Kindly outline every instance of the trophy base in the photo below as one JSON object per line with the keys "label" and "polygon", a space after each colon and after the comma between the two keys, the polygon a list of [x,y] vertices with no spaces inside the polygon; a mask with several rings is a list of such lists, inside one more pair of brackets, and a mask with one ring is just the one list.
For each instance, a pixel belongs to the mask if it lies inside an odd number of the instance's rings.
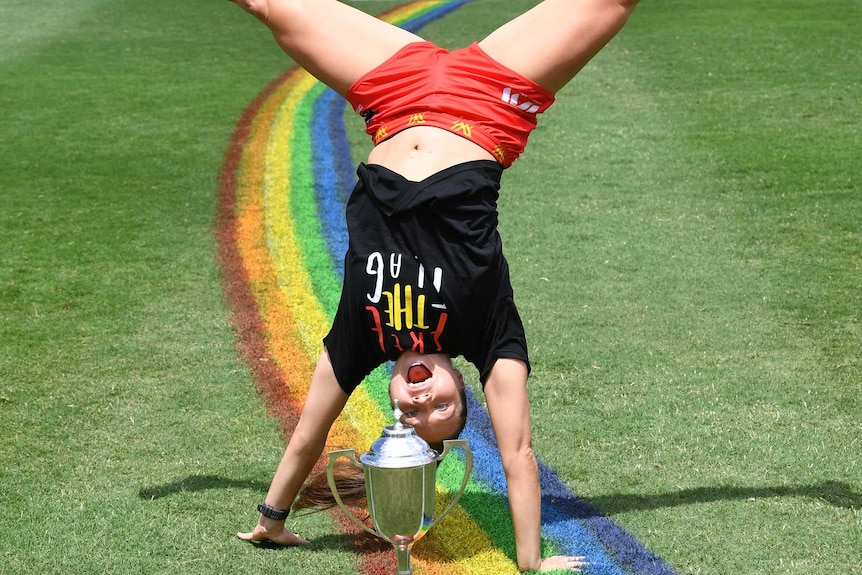
{"label": "trophy base", "polygon": [[412,547],[414,541],[412,539],[408,542],[392,542],[395,549],[397,562],[397,568],[396,575],[412,575],[413,571],[410,565],[410,555]]}

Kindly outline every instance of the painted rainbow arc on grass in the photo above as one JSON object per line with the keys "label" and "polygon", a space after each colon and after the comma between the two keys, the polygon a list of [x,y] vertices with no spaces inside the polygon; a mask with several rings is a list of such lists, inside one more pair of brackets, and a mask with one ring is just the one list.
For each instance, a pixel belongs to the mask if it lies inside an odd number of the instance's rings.
{"label": "painted rainbow arc on grass", "polygon": [[[288,432],[297,420],[321,345],[337,305],[341,287],[341,261],[347,245],[343,206],[356,178],[343,122],[344,100],[298,67],[292,69],[271,83],[246,109],[235,129],[221,172],[216,235],[241,353],[251,367],[268,407]],[[464,434],[474,454],[474,472],[459,506],[416,546],[411,558],[416,572],[423,575],[452,574],[502,575],[518,573],[503,474],[487,413],[474,397],[469,397],[470,420]],[[607,575],[639,574],[660,575],[673,573],[672,569],[600,512],[578,499],[552,470],[539,463],[543,489],[543,551],[588,556],[592,572]],[[357,389],[330,435],[330,444],[365,449],[378,437],[383,426],[391,422],[387,393],[388,373],[380,367]],[[438,0],[403,3],[380,17],[414,32],[457,9],[470,0]],[[360,549],[359,568],[367,575],[388,574],[396,570],[391,546],[367,536],[336,511],[334,517]],[[443,506],[463,475],[463,462],[450,455],[439,469],[438,493]]]}

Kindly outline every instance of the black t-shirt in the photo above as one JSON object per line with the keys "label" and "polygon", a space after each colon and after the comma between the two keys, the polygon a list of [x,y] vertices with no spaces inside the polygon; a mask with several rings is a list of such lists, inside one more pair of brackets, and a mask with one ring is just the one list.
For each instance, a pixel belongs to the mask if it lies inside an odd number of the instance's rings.
{"label": "black t-shirt", "polygon": [[503,166],[487,159],[455,165],[417,183],[381,166],[360,164],[358,171],[359,180],[347,203],[348,249],[344,264],[344,283],[333,326],[324,341],[340,385],[349,395],[368,373],[383,362],[396,359],[403,350],[461,355],[477,367],[483,385],[497,358],[518,358],[529,364],[523,326],[514,303],[507,262],[503,256],[496,205]]}

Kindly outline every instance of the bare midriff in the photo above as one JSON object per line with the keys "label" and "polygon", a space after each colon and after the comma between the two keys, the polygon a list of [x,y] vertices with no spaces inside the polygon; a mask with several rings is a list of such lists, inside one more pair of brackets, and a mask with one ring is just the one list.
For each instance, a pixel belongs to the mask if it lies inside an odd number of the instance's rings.
{"label": "bare midriff", "polygon": [[492,154],[469,140],[443,129],[430,126],[416,126],[400,132],[377,145],[369,155],[368,162],[382,166],[399,174],[410,181],[420,181],[442,170],[457,164],[482,159],[496,161]]}

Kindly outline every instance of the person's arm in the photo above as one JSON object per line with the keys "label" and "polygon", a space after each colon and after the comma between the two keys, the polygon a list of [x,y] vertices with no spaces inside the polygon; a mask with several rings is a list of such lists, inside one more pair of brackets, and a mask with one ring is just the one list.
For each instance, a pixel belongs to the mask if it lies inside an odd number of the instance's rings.
{"label": "person's arm", "polygon": [[495,363],[485,386],[485,394],[489,413],[497,441],[506,477],[509,503],[514,528],[518,568],[522,571],[544,571],[558,569],[576,569],[583,565],[582,557],[558,556],[541,559],[541,497],[537,462],[533,452],[529,402],[526,389],[527,367],[522,361],[510,359],[500,359]]}
{"label": "person's arm", "polygon": [[[337,383],[328,355],[325,351],[318,361],[301,415],[273,479],[264,502],[277,510],[289,510],[298,492],[322,453],[330,428],[346,404],[348,396]],[[271,541],[278,544],[287,545],[307,544],[307,541],[286,529],[284,520],[276,520],[261,516],[257,525],[251,532],[236,534],[239,538],[248,541]]]}

